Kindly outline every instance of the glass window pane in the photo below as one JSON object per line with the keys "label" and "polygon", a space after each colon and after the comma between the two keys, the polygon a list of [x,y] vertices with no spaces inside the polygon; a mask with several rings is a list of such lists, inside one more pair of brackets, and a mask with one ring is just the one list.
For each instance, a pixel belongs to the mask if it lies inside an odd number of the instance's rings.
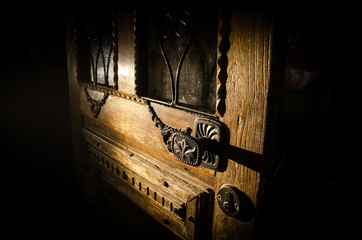
{"label": "glass window pane", "polygon": [[212,8],[188,2],[183,1],[179,2],[165,3],[159,5],[155,4],[148,6],[146,19],[147,57],[147,87],[146,96],[152,98],[170,103],[172,102],[176,105],[188,107],[210,113],[215,113],[216,95],[216,72],[218,17],[217,4]]}
{"label": "glass window pane", "polygon": [[89,4],[88,6],[84,5],[78,8],[76,14],[76,25],[78,50],[79,72],[79,80],[83,82],[88,82],[107,87],[112,87],[115,85],[114,80],[113,63],[114,55],[113,42],[114,42],[112,33],[113,29],[112,21],[113,19],[112,8],[112,4],[104,2],[103,2]]}

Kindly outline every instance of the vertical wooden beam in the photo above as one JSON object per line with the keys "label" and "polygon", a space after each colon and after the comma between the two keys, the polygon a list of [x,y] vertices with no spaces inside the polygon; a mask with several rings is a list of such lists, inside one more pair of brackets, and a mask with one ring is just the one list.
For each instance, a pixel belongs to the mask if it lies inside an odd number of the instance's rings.
{"label": "vertical wooden beam", "polygon": [[[232,148],[237,151],[250,153],[261,158],[237,159],[241,161],[228,160],[227,167],[224,172],[218,172],[216,176],[217,180],[216,192],[222,184],[232,184],[247,194],[256,207],[261,175],[261,169],[252,169],[239,163],[261,160],[264,156],[268,108],[271,73],[272,69],[274,20],[271,9],[262,6],[235,4],[231,6],[230,31],[230,48],[227,53],[227,75],[223,80],[226,87],[225,108],[221,119],[229,128],[229,142]],[[213,239],[252,239],[253,235],[255,218],[249,221],[242,221],[226,216],[216,203],[214,207],[213,230]]]}

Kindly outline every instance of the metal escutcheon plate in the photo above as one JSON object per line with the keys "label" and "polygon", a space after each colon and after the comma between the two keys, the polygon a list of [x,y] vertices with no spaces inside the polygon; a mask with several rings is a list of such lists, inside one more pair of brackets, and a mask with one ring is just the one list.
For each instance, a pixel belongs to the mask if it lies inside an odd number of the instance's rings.
{"label": "metal escutcheon plate", "polygon": [[217,193],[217,201],[219,206],[224,213],[229,216],[237,219],[243,221],[249,221],[253,219],[255,215],[255,208],[253,203],[249,197],[244,193],[240,190],[234,186],[230,184],[223,184],[219,189]]}
{"label": "metal escutcheon plate", "polygon": [[181,132],[176,132],[173,134],[172,141],[172,151],[176,158],[190,165],[194,166],[199,164],[200,163],[200,159],[199,155],[200,153],[199,146],[196,139],[185,133]]}

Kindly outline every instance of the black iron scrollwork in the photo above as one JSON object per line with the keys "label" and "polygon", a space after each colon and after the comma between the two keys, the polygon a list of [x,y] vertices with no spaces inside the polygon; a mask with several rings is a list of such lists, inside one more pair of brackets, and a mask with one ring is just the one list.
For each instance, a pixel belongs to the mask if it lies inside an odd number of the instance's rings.
{"label": "black iron scrollwork", "polygon": [[110,79],[110,72],[113,76],[112,61],[113,45],[112,40],[112,36],[108,36],[101,33],[100,28],[102,28],[95,22],[87,25],[87,38],[89,46],[90,65],[91,73],[91,81],[96,84],[100,84],[109,87],[113,87],[114,83],[109,81]]}
{"label": "black iron scrollwork", "polygon": [[113,0],[107,0],[98,3],[86,5],[76,5],[75,12],[76,15],[74,24],[76,37],[77,49],[77,75],[80,85],[85,86],[84,89],[87,101],[90,103],[91,111],[96,119],[99,115],[101,108],[105,103],[109,95],[108,93],[104,93],[103,97],[99,100],[95,100],[90,96],[86,87],[96,90],[99,86],[103,89],[117,89],[117,60],[117,49],[116,26],[115,22],[116,18],[114,10],[114,4]]}
{"label": "black iron scrollwork", "polygon": [[100,3],[92,6],[88,6],[84,9],[77,9],[76,31],[77,35],[78,55],[79,66],[81,67],[80,76],[81,81],[88,82],[108,88],[117,88],[114,76],[116,65],[116,37],[114,19],[115,19],[111,1],[107,1],[102,4]]}
{"label": "black iron scrollwork", "polygon": [[197,165],[200,163],[199,150],[199,146],[197,140],[193,138],[190,134],[192,130],[190,128],[182,129],[177,129],[169,126],[163,123],[162,121],[157,115],[154,109],[149,104],[149,110],[152,115],[152,119],[155,124],[155,126],[159,128],[163,137],[163,141],[165,144],[169,152],[173,153],[175,157],[184,162],[190,165]]}
{"label": "black iron scrollwork", "polygon": [[109,95],[110,94],[104,93],[104,94],[101,100],[97,101],[97,100],[92,99],[88,92],[86,88],[84,88],[86,94],[87,102],[89,102],[91,105],[91,110],[93,114],[94,117],[97,118],[100,112],[101,108],[105,103]]}
{"label": "black iron scrollwork", "polygon": [[170,139],[174,132],[182,131],[181,130],[173,128],[163,123],[159,118],[153,108],[154,107],[149,106],[149,110],[152,115],[152,119],[155,124],[155,126],[159,128],[163,137],[163,141],[167,147],[168,151],[172,152],[172,146],[171,148],[172,143]]}
{"label": "black iron scrollwork", "polygon": [[[183,11],[177,14],[166,13],[164,17],[164,21],[159,33],[158,42],[161,52],[170,75],[170,79],[172,96],[171,106],[175,106],[177,104],[178,96],[178,87],[181,67],[187,51],[191,43],[193,24],[192,17],[187,11]],[[175,34],[179,38],[187,37],[186,43],[182,46],[178,46],[182,53],[177,65],[175,76],[172,69],[171,64],[168,58],[163,42],[164,41],[171,38]]]}

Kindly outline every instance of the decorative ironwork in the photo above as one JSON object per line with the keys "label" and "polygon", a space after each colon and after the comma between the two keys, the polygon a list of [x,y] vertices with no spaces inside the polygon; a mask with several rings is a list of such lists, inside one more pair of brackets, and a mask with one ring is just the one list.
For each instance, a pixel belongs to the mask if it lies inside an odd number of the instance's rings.
{"label": "decorative ironwork", "polygon": [[222,147],[218,143],[222,141],[221,134],[222,125],[218,122],[210,119],[202,118],[196,118],[195,124],[194,137],[199,141],[201,146],[203,146],[201,160],[201,165],[205,166],[205,167],[213,169],[218,169],[220,158],[222,151]]}
{"label": "decorative ironwork", "polygon": [[199,164],[199,148],[197,140],[190,136],[191,130],[190,128],[182,129],[177,129],[169,126],[163,123],[156,113],[153,108],[149,104],[149,110],[152,115],[152,119],[157,127],[161,130],[161,135],[163,136],[163,140],[169,152],[173,153],[175,157],[184,162],[190,165],[194,165],[194,166]]}
{"label": "decorative ironwork", "polygon": [[[180,74],[181,67],[187,51],[189,48],[191,42],[193,26],[193,23],[191,15],[187,11],[183,11],[177,14],[173,14],[169,12],[165,14],[164,19],[163,26],[159,32],[158,41],[159,46],[170,76],[171,89],[172,95],[172,99],[170,105],[174,107],[177,103],[178,97],[178,89]],[[182,53],[177,65],[175,76],[163,44],[163,41],[171,38],[174,34],[179,38],[187,38],[186,44],[183,46],[178,46]]]}
{"label": "decorative ironwork", "polygon": [[[97,118],[103,105],[104,105],[109,95],[106,90],[113,90],[117,89],[117,60],[117,43],[114,4],[114,0],[108,0],[95,3],[91,5],[80,5],[76,6],[76,16],[74,30],[76,34],[77,52],[77,73],[79,84],[84,87],[87,100],[90,104],[91,110],[95,118]],[[89,94],[87,88],[104,92],[104,94],[101,100],[94,100]]]}
{"label": "decorative ironwork", "polygon": [[109,79],[109,74],[110,70],[111,57],[113,49],[112,40],[105,35],[103,37],[101,30],[101,26],[96,22],[92,22],[87,24],[86,29],[87,27],[87,39],[89,42],[89,48],[91,75],[91,82],[98,84],[103,84],[106,86],[110,86]]}
{"label": "decorative ironwork", "polygon": [[194,166],[199,164],[199,146],[196,140],[192,137],[191,136],[181,132],[177,132],[173,134],[172,143],[172,147],[173,147],[172,151],[177,158],[182,161],[190,165],[194,165]]}
{"label": "decorative ironwork", "polygon": [[136,93],[151,102],[155,102],[172,107],[196,113],[215,117],[216,105],[216,87],[218,30],[219,19],[218,4],[213,5],[206,9],[202,6],[188,1],[162,1],[155,3],[135,5],[135,27],[134,31],[135,41],[135,71]]}
{"label": "decorative ironwork", "polygon": [[113,5],[112,1],[107,1],[91,6],[79,7],[77,14],[76,27],[78,55],[78,62],[80,70],[80,81],[84,82],[88,82],[105,87],[117,89],[116,73],[117,71],[117,54],[115,54],[117,48],[115,16],[113,9]]}
{"label": "decorative ironwork", "polygon": [[110,94],[104,93],[104,94],[101,100],[98,101],[91,98],[86,88],[84,88],[86,95],[87,100],[91,105],[91,110],[95,118],[97,118],[100,112],[101,108],[105,103],[109,95]]}
{"label": "decorative ironwork", "polygon": [[163,123],[156,113],[152,106],[149,105],[149,111],[152,115],[152,119],[155,124],[155,126],[159,128],[163,137],[163,141],[167,147],[168,151],[171,152],[172,152],[172,141],[171,137],[172,137],[174,133],[179,132],[186,132],[190,133],[192,129],[188,128],[184,130],[174,128],[167,125]]}
{"label": "decorative ironwork", "polygon": [[191,136],[191,131],[190,127],[184,130],[171,127],[163,123],[154,110],[149,104],[149,110],[152,115],[152,119],[157,127],[160,129],[163,140],[169,152],[173,153],[176,158],[190,165],[196,166],[200,164],[208,168],[216,170],[218,169],[222,153],[222,137],[221,133],[222,127],[221,123],[211,119],[201,118],[197,118],[195,122],[194,134]]}

